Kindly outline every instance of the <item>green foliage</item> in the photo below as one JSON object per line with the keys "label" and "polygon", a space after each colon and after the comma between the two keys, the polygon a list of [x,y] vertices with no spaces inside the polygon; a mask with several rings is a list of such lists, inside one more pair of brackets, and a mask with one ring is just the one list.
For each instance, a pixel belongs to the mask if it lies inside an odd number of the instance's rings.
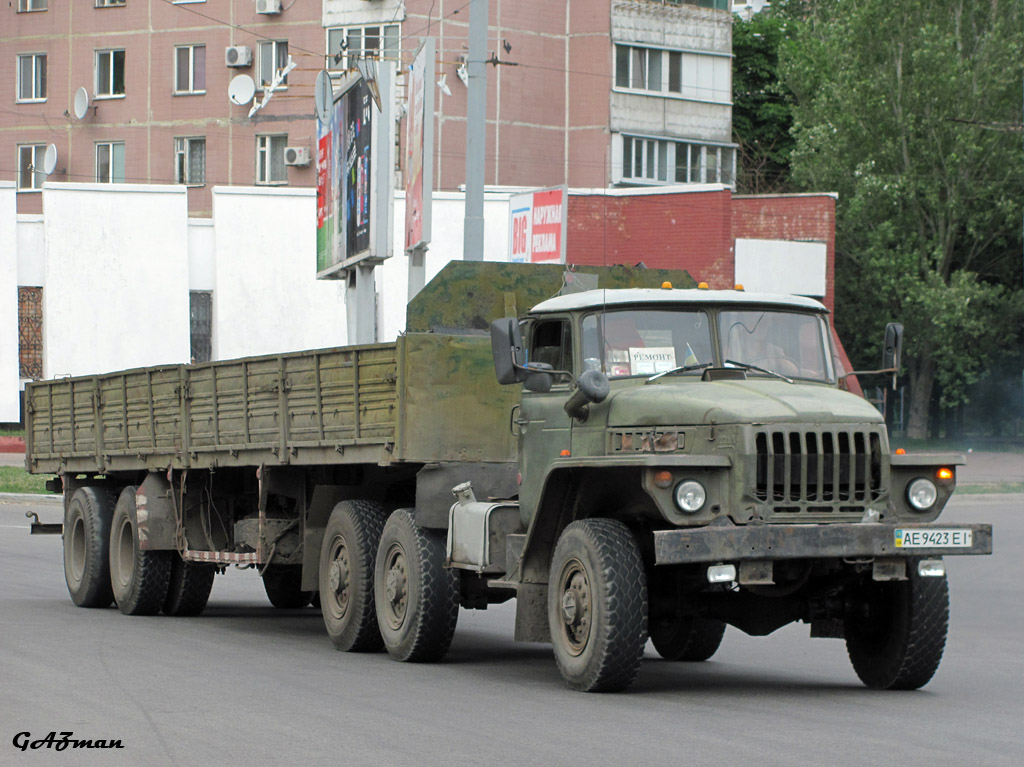
{"label": "green foliage", "polygon": [[786,11],[803,19],[781,52],[780,71],[796,96],[791,163],[794,182],[806,189],[837,191],[837,311],[839,328],[857,365],[875,365],[882,324],[888,320],[903,321],[907,331],[905,354],[911,385],[911,433],[923,437],[933,390],[944,407],[961,403],[994,357],[1019,347],[1021,320],[1021,190],[1024,185],[1024,155],[1021,148],[1022,4],[995,0],[956,0],[939,4],[920,0],[818,0],[786,4]]}
{"label": "green foliage", "polygon": [[779,79],[778,66],[779,50],[798,23],[767,10],[752,16],[749,21],[735,15],[733,21],[733,134],[739,151],[738,164],[737,191],[746,194],[782,192],[789,190],[789,158],[794,142],[790,134],[792,123],[793,96]]}
{"label": "green foliage", "polygon": [[48,493],[45,487],[46,480],[52,479],[52,475],[31,475],[23,468],[16,466],[0,466],[0,493],[20,493],[43,494]]}

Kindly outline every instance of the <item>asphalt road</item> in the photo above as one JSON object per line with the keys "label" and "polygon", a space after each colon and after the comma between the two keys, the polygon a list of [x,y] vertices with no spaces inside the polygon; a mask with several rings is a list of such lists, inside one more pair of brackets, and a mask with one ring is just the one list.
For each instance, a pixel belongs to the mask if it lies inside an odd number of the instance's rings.
{"label": "asphalt road", "polygon": [[[880,693],[863,688],[850,668],[842,641],[809,639],[807,626],[790,626],[767,638],[751,638],[730,627],[720,652],[706,664],[672,664],[659,660],[650,648],[636,685],[616,696],[572,693],[562,686],[548,646],[512,643],[512,606],[462,612],[453,647],[444,663],[418,666],[393,662],[385,654],[359,655],[333,651],[316,610],[278,611],[269,606],[255,573],[234,571],[217,578],[208,611],[198,618],[125,618],[116,609],[90,610],[73,607],[64,584],[59,536],[29,537],[22,503],[0,503],[0,765],[395,765],[671,765],[1018,765],[1024,763],[1024,611],[1021,596],[1024,579],[1024,496],[960,496],[943,517],[949,521],[990,521],[996,525],[993,557],[947,558],[952,596],[951,632],[943,662],[931,683],[921,691]],[[51,731],[71,731],[76,739],[120,739],[124,749],[65,752],[16,750],[12,740],[23,731],[38,739]],[[60,507],[36,504],[44,521],[59,521]]]}

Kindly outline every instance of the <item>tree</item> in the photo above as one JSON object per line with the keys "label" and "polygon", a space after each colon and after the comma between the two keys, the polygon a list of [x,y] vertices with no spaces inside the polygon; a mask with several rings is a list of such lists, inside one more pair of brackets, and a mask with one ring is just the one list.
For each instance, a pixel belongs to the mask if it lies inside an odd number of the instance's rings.
{"label": "tree", "polygon": [[944,407],[959,404],[996,354],[1020,344],[1021,191],[1024,186],[1024,157],[1019,130],[1022,77],[1022,4],[997,0],[817,0],[787,4],[786,13],[801,20],[780,58],[784,79],[796,95],[792,179],[806,188],[837,191],[837,300],[840,329],[863,365],[867,347],[876,350],[884,321],[902,320],[908,332],[904,358],[910,382],[909,437],[926,437],[930,402],[937,391]]}
{"label": "tree", "polygon": [[778,77],[778,53],[781,45],[794,25],[783,16],[765,10],[746,20],[739,16],[733,17],[733,135],[738,148],[737,192],[744,194],[776,193],[790,191],[789,156],[794,144],[791,136],[793,100],[792,95]]}

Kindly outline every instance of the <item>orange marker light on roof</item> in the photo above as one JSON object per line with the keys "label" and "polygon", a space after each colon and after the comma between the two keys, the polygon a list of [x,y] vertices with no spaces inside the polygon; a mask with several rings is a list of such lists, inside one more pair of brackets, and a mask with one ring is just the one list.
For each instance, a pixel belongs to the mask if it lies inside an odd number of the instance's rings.
{"label": "orange marker light on roof", "polygon": [[940,480],[949,480],[953,479],[953,470],[949,468],[944,467],[938,469],[936,473],[936,477]]}
{"label": "orange marker light on roof", "polygon": [[895,454],[898,455],[904,455],[906,454],[906,450],[902,448],[899,448],[895,450]]}
{"label": "orange marker light on roof", "polygon": [[672,289],[673,287],[672,283],[669,281],[665,281],[661,284],[662,289]]}
{"label": "orange marker light on roof", "polygon": [[708,290],[710,285],[706,282],[700,282],[697,287],[702,290]]}
{"label": "orange marker light on roof", "polygon": [[745,289],[743,285],[738,283],[734,285],[734,290],[739,291],[744,291]]}
{"label": "orange marker light on roof", "polygon": [[563,449],[560,453],[561,458],[562,457],[570,457],[571,455],[571,451],[567,449]]}

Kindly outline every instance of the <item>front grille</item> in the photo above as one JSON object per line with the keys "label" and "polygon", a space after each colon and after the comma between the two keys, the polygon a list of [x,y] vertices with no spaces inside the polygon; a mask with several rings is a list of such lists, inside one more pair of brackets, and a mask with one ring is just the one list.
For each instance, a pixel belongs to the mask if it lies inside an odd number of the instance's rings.
{"label": "front grille", "polygon": [[850,430],[779,430],[756,432],[756,479],[753,495],[760,501],[772,503],[774,513],[805,512],[860,511],[863,504],[878,500],[882,494],[882,446],[878,432]]}

